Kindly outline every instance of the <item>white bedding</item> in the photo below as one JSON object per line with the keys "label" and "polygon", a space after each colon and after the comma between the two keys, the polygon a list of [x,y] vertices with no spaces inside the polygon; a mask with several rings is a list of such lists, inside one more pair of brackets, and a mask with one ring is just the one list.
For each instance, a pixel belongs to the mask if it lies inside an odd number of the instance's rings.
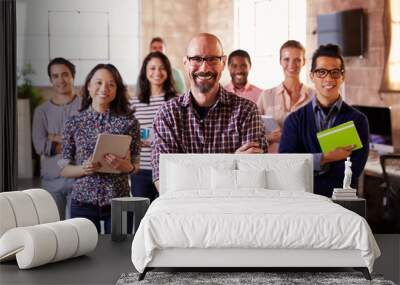
{"label": "white bedding", "polygon": [[211,193],[195,191],[175,192],[165,194],[154,201],[141,222],[132,244],[132,261],[136,269],[141,273],[152,259],[154,249],[177,248],[271,248],[278,249],[282,248],[297,249],[359,249],[366,265],[372,273],[373,262],[380,254],[379,248],[365,219],[354,213],[332,202],[328,198],[310,193],[295,191],[284,191],[260,189],[248,189],[239,191]]}

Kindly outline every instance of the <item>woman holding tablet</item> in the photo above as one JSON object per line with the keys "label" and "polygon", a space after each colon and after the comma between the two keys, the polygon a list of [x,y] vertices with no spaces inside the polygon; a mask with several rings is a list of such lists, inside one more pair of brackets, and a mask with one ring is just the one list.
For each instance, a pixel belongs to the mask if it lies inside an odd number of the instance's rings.
{"label": "woman holding tablet", "polygon": [[[78,115],[71,117],[66,123],[63,134],[62,147],[61,173],[64,177],[76,178],[72,192],[71,217],[84,217],[92,220],[100,233],[100,220],[105,221],[105,232],[110,233],[111,213],[110,200],[115,197],[129,196],[129,186],[128,181],[130,173],[138,171],[139,164],[138,159],[140,151],[140,130],[139,123],[133,114],[133,110],[129,108],[127,97],[127,91],[120,74],[116,67],[110,64],[97,64],[87,76],[82,91],[82,105]],[[132,137],[128,153],[124,158],[111,153],[104,154],[104,162],[120,173],[110,173],[98,172],[102,166],[98,163],[93,162],[92,159],[98,135],[104,133],[122,135],[128,135]]]}
{"label": "woman holding tablet", "polygon": [[136,111],[135,116],[139,120],[141,127],[141,142],[142,146],[140,156],[140,171],[131,175],[131,187],[132,195],[138,197],[147,197],[152,201],[158,197],[158,192],[152,180],[151,153],[151,143],[153,135],[153,127],[152,129],[153,120],[159,108],[166,101],[177,96],[174,86],[170,61],[162,52],[152,52],[146,56],[143,62],[138,79],[137,86],[137,90],[135,96],[131,102],[134,106]]}
{"label": "woman holding tablet", "polygon": [[257,103],[259,109],[262,115],[271,116],[277,123],[279,127],[266,135],[269,145],[268,152],[277,152],[281,134],[281,129],[286,118],[290,113],[305,105],[315,94],[314,90],[307,87],[300,80],[300,73],[302,68],[305,64],[305,50],[300,42],[293,40],[289,40],[282,45],[280,49],[280,65],[282,66],[284,77],[284,81],[279,85],[273,88],[265,90],[260,96]]}

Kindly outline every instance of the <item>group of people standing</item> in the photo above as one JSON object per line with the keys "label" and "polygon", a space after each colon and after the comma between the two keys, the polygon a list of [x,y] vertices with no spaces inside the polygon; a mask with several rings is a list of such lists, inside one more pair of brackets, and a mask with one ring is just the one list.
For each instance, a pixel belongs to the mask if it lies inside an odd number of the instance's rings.
{"label": "group of people standing", "polygon": [[300,80],[300,73],[305,64],[305,49],[300,42],[293,40],[289,40],[281,46],[279,53],[279,61],[283,71],[284,79],[282,83],[275,87],[263,91],[263,90],[249,83],[247,78],[251,68],[251,60],[249,54],[243,50],[237,50],[231,53],[228,58],[228,68],[232,79],[230,83],[224,87],[225,89],[237,95],[250,100],[257,104],[261,115],[271,116],[275,120],[278,125],[276,129],[267,134],[268,150],[271,153],[277,153],[282,131],[283,123],[287,116],[292,112],[303,106],[315,95],[315,91],[303,84]]}
{"label": "group of people standing", "polygon": [[[300,72],[305,63],[305,49],[298,41],[290,40],[283,44],[280,50],[280,61],[285,79],[279,86],[264,91],[248,82],[247,78],[251,67],[251,60],[247,51],[237,50],[226,57],[220,40],[212,34],[203,33],[193,37],[189,43],[183,60],[187,78],[190,84],[186,91],[183,79],[179,71],[173,68],[166,55],[164,41],[160,38],[154,38],[150,44],[150,53],[144,58],[137,82],[135,96],[128,101],[127,90],[117,69],[111,64],[97,64],[86,77],[81,97],[74,95],[73,86],[75,67],[67,60],[60,58],[53,59],[48,65],[48,74],[56,93],[50,100],[36,109],[33,124],[33,140],[35,148],[42,157],[42,175],[43,187],[52,193],[62,216],[67,208],[66,217],[85,217],[91,219],[100,230],[100,220],[105,221],[105,231],[110,233],[110,198],[133,195],[154,199],[158,198],[159,158],[160,153],[263,153],[268,152],[295,153],[312,153],[314,157],[315,178],[314,193],[330,196],[334,187],[341,187],[344,167],[343,161],[350,155],[353,162],[353,188],[365,164],[368,154],[368,124],[366,117],[345,103],[340,96],[339,89],[344,80],[345,71],[344,62],[338,46],[332,45],[320,46],[313,55],[310,76],[315,85],[315,90],[307,87],[300,81]],[[329,153],[322,153],[315,133],[353,119],[363,144],[363,149],[352,151],[352,146],[339,148]],[[106,163],[121,173],[116,174],[96,172],[100,166],[91,160],[98,133],[125,134],[133,137],[127,157],[119,157],[111,153],[105,156]],[[270,133],[265,133],[260,114],[270,116],[276,120],[278,127]],[[224,89],[219,82],[226,63],[228,67],[232,80]],[[67,193],[71,193],[71,205],[68,205]],[[128,182],[131,176],[131,190]]]}
{"label": "group of people standing", "polygon": [[[110,233],[110,198],[128,196],[130,191],[128,174],[137,172],[139,168],[140,140],[140,126],[128,101],[126,87],[117,68],[111,64],[98,64],[90,71],[85,80],[80,97],[73,94],[73,81],[75,74],[75,69],[72,63],[62,58],[54,58],[48,66],[50,80],[56,92],[52,98],[35,110],[33,122],[33,142],[36,150],[41,156],[41,165],[42,187],[50,192],[55,200],[62,218],[86,217],[93,221],[100,231],[100,220],[105,221],[105,231]],[[102,166],[92,161],[92,156],[96,143],[97,137],[100,133],[123,134],[133,137],[128,154],[124,157],[118,157],[111,153],[105,155],[105,160],[113,169],[117,170],[122,174],[113,174],[96,172]]]}

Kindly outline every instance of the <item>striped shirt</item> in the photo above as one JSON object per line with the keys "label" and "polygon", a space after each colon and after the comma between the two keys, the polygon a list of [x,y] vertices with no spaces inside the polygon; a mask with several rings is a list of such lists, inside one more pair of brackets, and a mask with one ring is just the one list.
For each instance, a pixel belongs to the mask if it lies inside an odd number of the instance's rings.
{"label": "striped shirt", "polygon": [[[136,95],[130,102],[135,109],[135,117],[139,120],[141,130],[146,128],[150,130],[153,126],[153,121],[156,114],[158,110],[165,102],[164,94],[160,96],[150,96],[150,104],[140,102]],[[146,146],[142,146],[140,156],[140,169],[152,170],[151,163],[151,148]]]}
{"label": "striped shirt", "polygon": [[210,109],[206,117],[202,120],[193,107],[193,96],[189,90],[178,98],[169,101],[162,106],[156,116],[154,122],[154,139],[152,145],[153,182],[159,179],[159,155],[162,153],[233,153],[245,143],[254,142],[259,143],[261,149],[267,152],[267,144],[265,136],[264,129],[256,104],[248,100],[231,93],[220,87],[217,101]]}

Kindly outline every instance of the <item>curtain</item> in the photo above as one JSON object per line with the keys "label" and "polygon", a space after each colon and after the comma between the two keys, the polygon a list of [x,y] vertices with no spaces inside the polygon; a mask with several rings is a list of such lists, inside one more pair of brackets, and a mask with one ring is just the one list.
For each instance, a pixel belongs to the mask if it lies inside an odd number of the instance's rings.
{"label": "curtain", "polygon": [[400,34],[400,15],[399,11],[400,5],[400,0],[386,0],[384,3],[384,15],[383,20],[384,34],[385,56],[384,71],[381,83],[380,92],[387,92],[385,93],[393,92],[398,93],[400,90],[400,74],[399,76],[400,64],[399,43],[398,38]]}
{"label": "curtain", "polygon": [[381,83],[380,92],[385,92],[391,88],[388,88],[390,84],[389,79],[389,70],[388,66],[389,60],[389,56],[391,41],[391,21],[390,4],[390,0],[385,0],[384,5],[383,25],[384,39],[384,70]]}
{"label": "curtain", "polygon": [[17,190],[17,177],[18,173],[17,168],[17,107],[16,82],[16,4],[15,0],[0,0],[0,192],[5,191],[12,191]]}

